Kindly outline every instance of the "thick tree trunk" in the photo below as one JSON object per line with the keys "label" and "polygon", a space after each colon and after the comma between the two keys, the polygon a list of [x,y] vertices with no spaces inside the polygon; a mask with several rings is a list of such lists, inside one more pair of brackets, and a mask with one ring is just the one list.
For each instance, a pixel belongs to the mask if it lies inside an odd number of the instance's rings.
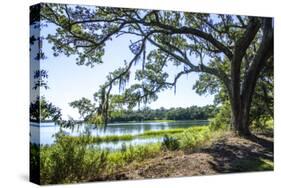
{"label": "thick tree trunk", "polygon": [[251,133],[249,127],[249,115],[250,111],[251,101],[243,101],[239,100],[241,101],[231,101],[232,117],[231,125],[234,132],[240,135],[241,136],[247,136],[251,135]]}
{"label": "thick tree trunk", "polygon": [[244,102],[241,115],[241,127],[239,133],[241,135],[246,136],[250,136],[251,134],[249,126],[250,128],[250,111],[252,95],[251,94],[250,100],[246,101],[244,101]]}
{"label": "thick tree trunk", "polygon": [[273,35],[272,18],[267,18],[263,20],[262,27],[263,35],[261,43],[259,48],[253,60],[244,77],[243,83],[241,88],[241,83],[240,72],[242,60],[246,52],[246,50],[250,44],[258,30],[254,30],[254,28],[257,29],[255,23],[256,22],[252,22],[253,28],[249,27],[244,36],[239,40],[238,40],[235,48],[235,52],[231,64],[231,84],[229,93],[232,111],[232,127],[235,131],[237,133],[242,136],[247,136],[251,135],[249,127],[250,123],[249,118],[252,99],[255,89],[257,80],[262,69],[265,65],[269,57],[273,55]]}

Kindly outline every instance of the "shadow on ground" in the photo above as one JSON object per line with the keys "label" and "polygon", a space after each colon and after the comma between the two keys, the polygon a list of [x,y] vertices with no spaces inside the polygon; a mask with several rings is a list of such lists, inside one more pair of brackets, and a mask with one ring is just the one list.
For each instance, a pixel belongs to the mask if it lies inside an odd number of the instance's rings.
{"label": "shadow on ground", "polygon": [[114,174],[109,177],[106,177],[102,180],[117,180],[136,179],[159,178],[205,175],[210,175],[228,173],[244,172],[265,171],[273,170],[273,135],[257,134],[257,136],[252,136],[247,138],[243,138],[232,134],[226,134],[226,135],[212,143],[211,145],[204,148],[199,148],[198,150],[191,153],[188,151],[176,151],[163,153],[159,156],[135,164],[131,164],[122,169],[119,170]]}
{"label": "shadow on ground", "polygon": [[257,136],[253,135],[246,139],[238,138],[240,137],[225,138],[212,145],[211,147],[204,150],[201,152],[205,152],[212,156],[213,156],[213,160],[209,162],[214,170],[218,173],[246,172],[258,171],[262,171],[273,170],[273,140],[266,139],[264,135]]}

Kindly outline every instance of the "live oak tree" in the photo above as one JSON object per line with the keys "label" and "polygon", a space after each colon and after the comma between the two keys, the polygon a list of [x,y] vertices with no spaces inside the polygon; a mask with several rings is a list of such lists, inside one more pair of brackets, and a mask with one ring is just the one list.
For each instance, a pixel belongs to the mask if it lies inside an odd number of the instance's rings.
{"label": "live oak tree", "polygon": [[[261,72],[266,65],[273,62],[273,18],[227,15],[190,13],[170,11],[96,7],[92,8],[85,6],[71,6],[55,4],[42,4],[41,18],[56,25],[56,34],[48,36],[48,40],[53,44],[54,55],[64,54],[68,56],[76,55],[77,65],[86,65],[92,67],[96,64],[103,63],[102,58],[104,54],[106,44],[118,37],[127,36],[133,37],[129,48],[133,55],[132,59],[126,60],[124,66],[107,75],[107,82],[103,84],[95,95],[96,101],[99,105],[96,109],[96,116],[101,116],[105,125],[107,122],[111,90],[114,85],[119,85],[125,103],[132,107],[142,102],[146,103],[157,99],[157,94],[166,89],[172,88],[176,89],[176,83],[183,76],[193,72],[211,75],[222,83],[230,102],[232,114],[231,123],[234,130],[241,135],[250,135],[249,127],[250,121],[249,113],[252,105],[253,94],[255,93],[256,84]],[[135,72],[136,78],[139,82],[126,89],[125,85],[130,79],[131,67],[139,62],[143,67]],[[181,69],[171,81],[171,75],[164,69],[168,64],[176,66]]]}
{"label": "live oak tree", "polygon": [[[266,126],[266,121],[274,118],[273,108],[274,106],[273,94],[274,96],[273,77],[273,61],[269,61],[263,68],[259,76],[253,96],[252,103],[250,111],[250,124],[254,125],[258,125],[259,123],[261,127]],[[214,101],[215,105],[220,105],[221,111],[227,110],[221,114],[225,114],[228,110],[229,102],[229,98],[226,90],[222,82],[214,76],[206,73],[204,73],[199,76],[199,78],[194,85],[193,88],[199,95],[203,95],[210,94],[214,95]],[[226,120],[231,114],[223,117],[218,114],[218,118],[221,117]],[[229,70],[230,65],[224,68]],[[225,122],[229,122],[229,118],[228,120]]]}

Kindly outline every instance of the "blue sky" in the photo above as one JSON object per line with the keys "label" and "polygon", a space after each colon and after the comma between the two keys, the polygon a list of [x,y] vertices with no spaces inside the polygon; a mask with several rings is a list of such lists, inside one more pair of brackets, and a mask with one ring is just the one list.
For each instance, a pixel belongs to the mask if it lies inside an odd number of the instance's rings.
{"label": "blue sky", "polygon": [[[67,57],[61,54],[57,57],[54,57],[51,49],[51,45],[46,40],[43,44],[43,50],[48,59],[40,61],[41,68],[47,70],[49,75],[48,82],[49,90],[41,89],[41,96],[44,95],[46,99],[62,109],[63,118],[70,116],[76,119],[80,118],[77,111],[69,106],[69,103],[80,98],[85,97],[91,99],[93,102],[93,94],[98,90],[100,85],[104,83],[109,72],[113,71],[124,64],[124,60],[128,61],[133,57],[128,47],[131,38],[127,37],[122,37],[111,41],[106,44],[105,53],[103,60],[104,64],[97,65],[93,68],[85,66],[80,66],[75,63],[75,56]],[[167,108],[174,107],[186,107],[194,105],[202,106],[213,103],[213,96],[208,95],[204,96],[198,96],[192,88],[195,82],[198,78],[198,74],[192,73],[187,76],[183,76],[178,80],[176,94],[175,94],[173,89],[164,91],[159,94],[158,100],[147,105],[153,109],[163,107]],[[177,73],[182,70],[182,67],[176,67],[170,64],[166,68],[170,76],[171,81]],[[54,32],[54,27],[52,26],[42,28],[41,35],[46,36],[46,35]],[[130,81],[127,87],[134,83],[134,74],[131,74]],[[119,93],[118,86],[113,89],[113,93]],[[132,70],[140,68],[137,64]]]}

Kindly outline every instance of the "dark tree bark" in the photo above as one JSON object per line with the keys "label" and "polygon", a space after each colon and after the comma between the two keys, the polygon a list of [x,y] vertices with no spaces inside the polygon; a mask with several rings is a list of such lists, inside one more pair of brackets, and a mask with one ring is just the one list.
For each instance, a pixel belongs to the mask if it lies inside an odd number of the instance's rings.
{"label": "dark tree bark", "polygon": [[[242,51],[247,49],[243,48],[250,44],[245,41],[242,45],[244,46],[237,46],[238,53],[235,53],[232,63],[231,72],[231,94],[232,120],[232,125],[235,131],[239,134],[243,136],[247,136],[251,134],[249,128],[250,123],[249,118],[250,111],[252,100],[256,85],[257,80],[262,69],[266,65],[268,58],[273,55],[273,34],[272,19],[268,18],[265,18],[262,23],[262,30],[263,36],[261,41],[260,46],[255,56],[253,61],[248,69],[241,88],[240,70],[241,62],[244,55]],[[257,30],[249,25],[249,33],[246,32],[243,40],[246,41],[248,39],[252,40],[253,34],[257,32]],[[237,62],[235,55],[241,56],[243,57],[237,57]]]}

